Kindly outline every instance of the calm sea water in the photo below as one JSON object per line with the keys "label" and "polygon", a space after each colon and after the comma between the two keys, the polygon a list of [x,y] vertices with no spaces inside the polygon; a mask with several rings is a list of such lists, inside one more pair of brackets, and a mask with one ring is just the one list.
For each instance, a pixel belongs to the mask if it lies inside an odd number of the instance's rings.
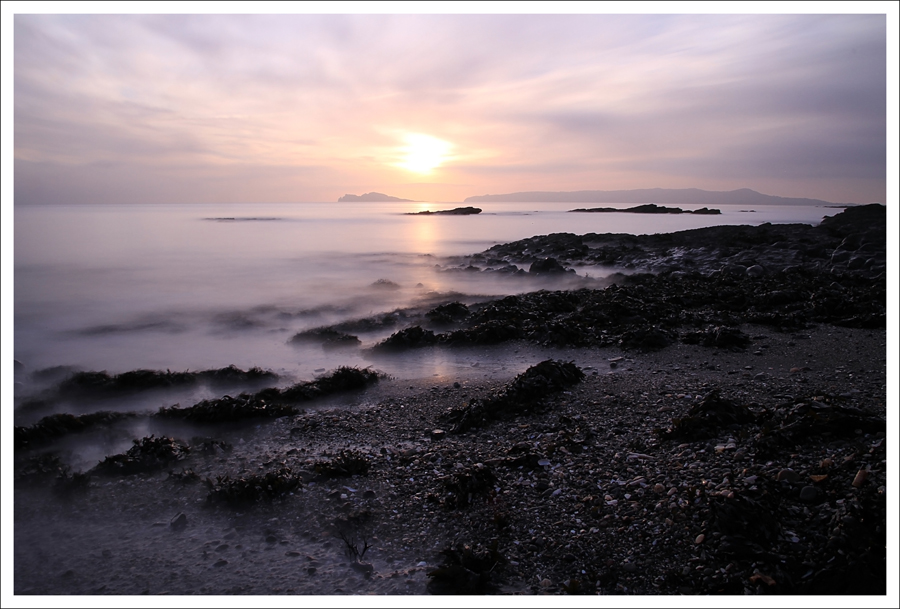
{"label": "calm sea water", "polygon": [[[293,346],[287,343],[296,332],[345,319],[387,312],[437,294],[502,295],[533,290],[541,286],[524,280],[488,280],[468,274],[437,273],[434,268],[448,256],[476,253],[498,243],[554,232],[643,234],[675,231],[720,224],[817,223],[841,210],[813,206],[740,208],[723,206],[721,216],[609,214],[570,214],[573,204],[484,203],[478,216],[410,216],[405,213],[450,208],[454,205],[426,203],[322,203],[283,205],[192,205],[48,206],[15,208],[14,317],[14,356],[29,371],[60,365],[116,373],[139,368],[194,370],[230,365],[263,367],[308,379],[318,370],[344,365],[373,365],[362,353]],[[457,364],[457,355],[428,352],[411,359],[377,362],[377,368],[401,377],[424,376]],[[400,289],[388,290],[371,285],[381,279],[396,283]],[[381,335],[360,336],[365,345],[385,337]]]}

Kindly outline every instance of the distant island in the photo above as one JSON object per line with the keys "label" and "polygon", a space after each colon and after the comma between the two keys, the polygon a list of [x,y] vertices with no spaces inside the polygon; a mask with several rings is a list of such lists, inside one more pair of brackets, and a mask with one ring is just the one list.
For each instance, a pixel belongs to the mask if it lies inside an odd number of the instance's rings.
{"label": "distant island", "polygon": [[654,204],[647,204],[624,209],[619,209],[606,207],[600,208],[592,208],[588,209],[582,208],[571,210],[569,212],[600,213],[618,212],[622,213],[671,214],[682,214],[715,215],[721,214],[720,209],[712,209],[705,207],[693,211],[687,210],[683,210],[677,207],[670,207],[658,206]]}
{"label": "distant island", "polygon": [[359,195],[347,194],[339,198],[337,202],[416,202],[412,200],[399,198],[376,192],[372,192]]}
{"label": "distant island", "polygon": [[747,188],[730,191],[708,191],[694,188],[686,189],[670,189],[655,188],[651,189],[621,190],[608,191],[594,190],[567,192],[521,192],[508,194],[473,196],[465,199],[464,203],[491,202],[552,202],[597,203],[673,204],[728,205],[834,205],[834,203],[815,199],[781,197],[762,194]]}
{"label": "distant island", "polygon": [[481,213],[482,209],[470,206],[468,207],[461,207],[448,210],[430,211],[412,212],[405,215],[472,215]]}

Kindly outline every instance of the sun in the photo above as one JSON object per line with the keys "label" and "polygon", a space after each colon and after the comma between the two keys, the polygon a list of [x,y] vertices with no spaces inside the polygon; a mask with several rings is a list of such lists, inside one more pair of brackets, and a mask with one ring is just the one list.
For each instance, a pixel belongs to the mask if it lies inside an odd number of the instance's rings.
{"label": "sun", "polygon": [[406,145],[400,148],[403,157],[402,161],[397,165],[409,171],[422,174],[427,174],[444,163],[448,159],[452,144],[429,135],[421,134],[408,134],[403,138]]}

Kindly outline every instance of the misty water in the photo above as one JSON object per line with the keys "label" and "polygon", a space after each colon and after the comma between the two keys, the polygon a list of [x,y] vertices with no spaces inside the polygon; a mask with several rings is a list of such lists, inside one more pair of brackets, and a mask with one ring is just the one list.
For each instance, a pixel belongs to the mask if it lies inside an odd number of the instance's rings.
{"label": "misty water", "polygon": [[[17,392],[29,392],[31,372],[58,366],[118,373],[136,369],[202,370],[234,364],[242,369],[259,366],[301,381],[341,365],[373,367],[399,378],[424,378],[470,367],[478,354],[460,350],[426,350],[413,357],[372,360],[365,350],[326,351],[317,345],[299,347],[288,342],[298,331],[450,298],[466,302],[549,287],[527,278],[441,271],[455,263],[449,257],[477,253],[499,243],[550,233],[662,233],[722,224],[817,223],[840,209],[811,206],[760,206],[750,209],[722,206],[722,215],[579,214],[566,212],[579,205],[567,203],[483,203],[481,214],[466,216],[415,216],[409,212],[453,208],[454,204],[420,203],[316,203],[312,204],[55,206],[15,207],[14,347],[19,369]],[[578,276],[601,277],[617,269],[579,268]],[[389,331],[359,336],[365,348],[386,337]]]}

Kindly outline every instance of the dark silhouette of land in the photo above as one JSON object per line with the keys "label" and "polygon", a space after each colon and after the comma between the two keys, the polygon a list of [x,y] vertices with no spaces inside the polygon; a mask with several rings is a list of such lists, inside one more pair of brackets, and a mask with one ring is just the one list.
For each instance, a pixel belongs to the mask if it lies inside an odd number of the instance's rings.
{"label": "dark silhouette of land", "polygon": [[605,191],[601,190],[591,190],[567,192],[522,192],[507,194],[473,196],[465,199],[464,203],[491,202],[562,202],[585,203],[686,204],[717,205],[727,204],[742,205],[835,205],[835,203],[815,199],[782,197],[767,195],[746,188],[730,191],[708,191],[694,188],[686,189],[670,189],[654,188],[652,189],[620,190]]}
{"label": "dark silhouette of land", "polygon": [[359,195],[347,194],[339,198],[337,202],[416,202],[412,200],[399,198],[376,192],[372,192]]}

